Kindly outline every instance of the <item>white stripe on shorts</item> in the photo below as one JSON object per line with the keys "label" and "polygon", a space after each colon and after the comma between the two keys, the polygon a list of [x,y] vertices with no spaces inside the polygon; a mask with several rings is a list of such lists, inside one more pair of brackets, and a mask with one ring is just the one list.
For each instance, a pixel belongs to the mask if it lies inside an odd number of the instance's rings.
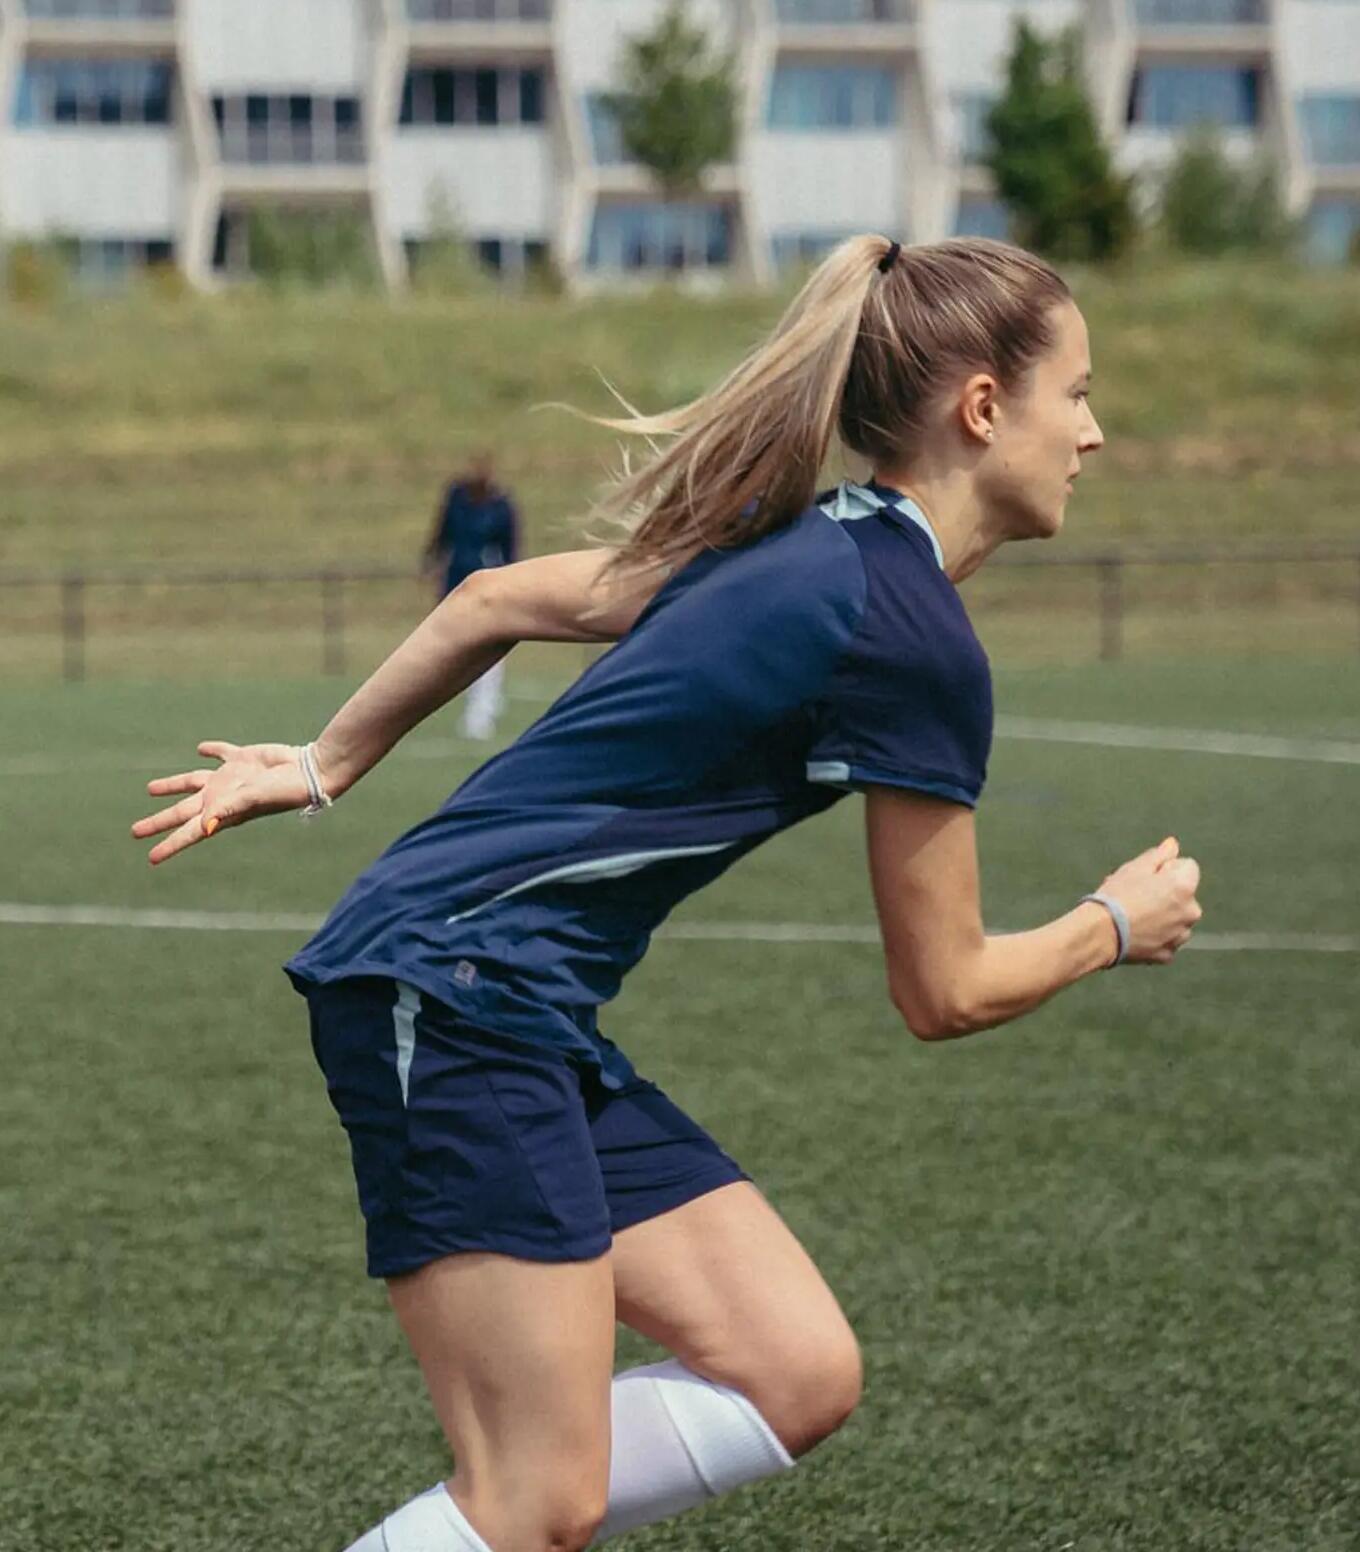
{"label": "white stripe on shorts", "polygon": [[393,1015],[397,1057],[397,1071],[404,1107],[409,1103],[409,1076],[415,1048],[415,1019],[419,1010],[420,996],[418,989],[404,982],[398,982],[398,997],[393,1009]]}

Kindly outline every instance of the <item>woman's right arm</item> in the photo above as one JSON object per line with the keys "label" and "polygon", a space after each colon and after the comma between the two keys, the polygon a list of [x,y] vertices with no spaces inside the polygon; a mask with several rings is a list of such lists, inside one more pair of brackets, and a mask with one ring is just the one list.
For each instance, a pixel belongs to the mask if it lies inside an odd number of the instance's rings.
{"label": "woman's right arm", "polygon": [[[475,572],[444,599],[338,711],[315,741],[314,752],[324,791],[333,799],[349,789],[413,727],[470,685],[521,640],[606,643],[626,633],[665,578],[660,571],[621,574],[607,567],[613,552],[599,549],[537,558]],[[189,794],[179,802],[136,823],[131,833],[139,839],[165,834],[149,855],[156,864],[226,826],[305,806],[309,796],[294,746],[280,744],[240,745],[205,740],[198,752],[223,761],[218,769],[193,771],[152,781],[147,789],[154,797]]]}
{"label": "woman's right arm", "polygon": [[660,573],[624,578],[606,570],[612,551],[588,550],[536,558],[506,566],[487,568],[474,572],[445,598],[335,715],[316,741],[315,752],[323,783],[333,798],[348,790],[412,728],[464,690],[520,641],[601,642],[616,640],[629,629],[662,580]]}

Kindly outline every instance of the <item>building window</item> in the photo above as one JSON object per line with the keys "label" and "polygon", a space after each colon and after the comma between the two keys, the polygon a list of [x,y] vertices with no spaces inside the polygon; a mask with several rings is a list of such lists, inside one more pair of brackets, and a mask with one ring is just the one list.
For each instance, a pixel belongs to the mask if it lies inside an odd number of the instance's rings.
{"label": "building window", "polygon": [[1202,123],[1231,128],[1258,126],[1261,114],[1261,71],[1254,67],[1170,64],[1146,66],[1135,72],[1131,88],[1128,121],[1131,125],[1182,130]]}
{"label": "building window", "polygon": [[37,58],[26,61],[19,77],[14,123],[23,126],[60,124],[75,125],[164,126],[171,122],[173,70],[169,62],[133,60],[86,60]]}
{"label": "building window", "polygon": [[783,64],[776,68],[771,86],[768,113],[769,126],[779,130],[870,129],[893,125],[897,118],[897,74],[890,68],[878,66],[831,66]]}
{"label": "building window", "polygon": [[586,110],[594,159],[599,165],[619,165],[629,160],[617,117],[604,100],[602,94],[589,94],[586,98]]}
{"label": "building window", "polygon": [[225,162],[269,165],[290,164],[354,164],[363,161],[364,151],[360,104],[355,96],[334,97],[303,94],[272,95],[263,93],[213,97],[212,106]]}
{"label": "building window", "polygon": [[957,237],[978,237],[1007,241],[1011,237],[1009,212],[1002,200],[987,197],[965,196],[959,200],[956,212],[953,233]]}
{"label": "building window", "polygon": [[982,161],[992,147],[987,127],[987,120],[997,100],[995,94],[987,92],[963,92],[955,95],[954,104],[958,141],[961,158],[965,163],[976,164]]}
{"label": "building window", "polygon": [[855,234],[854,230],[836,231],[799,231],[774,233],[771,240],[773,261],[779,269],[814,265],[826,257],[832,250]]}
{"label": "building window", "polygon": [[1360,95],[1310,94],[1301,98],[1299,104],[1300,116],[1312,161],[1318,165],[1331,166],[1360,165]]}
{"label": "building window", "polygon": [[175,8],[175,0],[25,0],[25,8],[29,16],[42,19],[117,20],[150,20],[173,17]]}
{"label": "building window", "polygon": [[552,0],[406,0],[407,15],[414,21],[492,22],[545,21],[550,18]]}
{"label": "building window", "polygon": [[1318,263],[1342,263],[1360,260],[1360,199],[1340,197],[1317,199],[1308,213],[1306,247],[1309,258]]}
{"label": "building window", "polygon": [[1179,26],[1257,25],[1265,22],[1265,0],[1136,0],[1135,14],[1139,24],[1159,26]]}
{"label": "building window", "polygon": [[542,124],[544,117],[544,80],[541,68],[440,68],[418,67],[407,72],[399,121],[404,126],[444,126]]}
{"label": "building window", "polygon": [[911,0],[776,0],[776,14],[779,21],[796,24],[826,24],[908,22],[914,19],[914,6]]}
{"label": "building window", "polygon": [[698,201],[666,202],[607,203],[597,207],[586,260],[589,268],[610,271],[663,270],[677,272],[721,266],[730,261],[732,241],[732,213],[727,207]]}
{"label": "building window", "polygon": [[58,244],[80,286],[96,290],[114,287],[128,280],[135,271],[174,262],[174,244],[170,239],[65,237]]}

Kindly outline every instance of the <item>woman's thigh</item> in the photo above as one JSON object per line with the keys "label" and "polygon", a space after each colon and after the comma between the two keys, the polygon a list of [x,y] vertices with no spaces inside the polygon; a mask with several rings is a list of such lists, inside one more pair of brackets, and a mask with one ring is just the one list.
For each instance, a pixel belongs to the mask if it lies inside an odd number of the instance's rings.
{"label": "woman's thigh", "polygon": [[616,1234],[612,1256],[617,1318],[668,1349],[696,1373],[747,1394],[794,1455],[806,1450],[839,1426],[858,1402],[862,1377],[857,1343],[837,1300],[805,1249],[754,1184],[738,1181]]}
{"label": "woman's thigh", "polygon": [[612,1269],[609,1255],[585,1262],[542,1263],[478,1252],[449,1256],[388,1283],[391,1302],[416,1357],[457,1464],[450,1490],[464,1513],[490,1546],[549,1546],[551,1533],[568,1543],[603,1513],[608,1480],[610,1399],[615,1323]]}

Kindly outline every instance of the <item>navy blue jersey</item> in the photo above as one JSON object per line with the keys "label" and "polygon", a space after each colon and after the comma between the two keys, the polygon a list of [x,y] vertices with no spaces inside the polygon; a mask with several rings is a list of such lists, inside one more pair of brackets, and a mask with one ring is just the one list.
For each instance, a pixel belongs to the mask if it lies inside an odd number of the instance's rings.
{"label": "navy blue jersey", "polygon": [[782,530],[744,548],[703,552],[662,586],[631,629],[510,747],[483,766],[433,816],[404,835],[357,880],[317,935],[287,966],[301,984],[368,974],[392,976],[424,990],[482,1028],[548,1042],[609,1074],[625,1068],[595,1021],[672,907],[764,840],[833,804],[847,789],[882,783],[973,805],[982,790],[992,735],[989,668],[924,517],[909,501],[880,487],[844,486]]}
{"label": "navy blue jersey", "polygon": [[480,497],[475,496],[468,485],[456,483],[451,485],[446,495],[434,547],[443,560],[445,592],[450,591],[473,572],[484,567],[510,564],[518,557],[518,528],[516,512],[508,496],[493,487]]}

